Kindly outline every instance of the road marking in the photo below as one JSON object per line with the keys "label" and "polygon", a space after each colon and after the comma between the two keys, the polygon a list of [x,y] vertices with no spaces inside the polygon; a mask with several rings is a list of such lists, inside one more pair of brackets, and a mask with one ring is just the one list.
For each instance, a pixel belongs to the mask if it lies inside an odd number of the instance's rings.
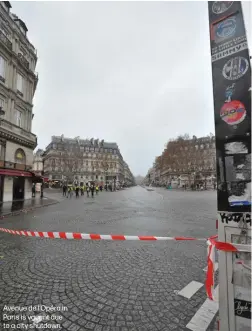
{"label": "road marking", "polygon": [[182,296],[183,296],[188,299],[190,299],[203,285],[202,283],[195,281],[191,281],[189,284],[180,291],[177,293]]}
{"label": "road marking", "polygon": [[160,197],[161,195],[162,200],[164,200],[164,198],[162,194],[158,193],[157,193]]}
{"label": "road marking", "polygon": [[[218,262],[216,262],[214,268],[215,273],[218,269]],[[206,266],[203,270],[205,273],[207,271],[207,267]]]}
{"label": "road marking", "polygon": [[[218,311],[219,307],[219,305],[218,301],[213,301],[209,299],[206,299],[202,306],[200,308],[196,313],[191,320],[185,327],[193,331],[203,331],[207,330],[208,327]],[[217,297],[218,297],[219,285],[215,288],[216,296]]]}

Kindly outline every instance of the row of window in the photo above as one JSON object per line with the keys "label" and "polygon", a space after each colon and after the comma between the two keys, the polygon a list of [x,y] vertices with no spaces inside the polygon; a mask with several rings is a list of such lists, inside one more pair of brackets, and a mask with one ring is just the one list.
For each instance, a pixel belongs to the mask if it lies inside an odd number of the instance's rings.
{"label": "row of window", "polygon": [[[86,176],[81,176],[80,181],[81,182],[86,179],[87,180],[92,179],[90,180],[95,180],[95,179],[99,180],[99,178],[102,182],[105,178],[102,176],[94,175],[88,176],[88,175]],[[60,175],[53,175],[52,178],[52,180],[56,180],[59,179]]]}
{"label": "row of window", "polygon": [[204,144],[206,145],[200,144],[202,145],[198,145],[187,147],[189,146],[182,147],[181,145],[180,150],[188,150],[190,147],[190,149],[194,148],[197,149],[201,148],[199,149],[204,149],[215,148],[215,144]]}
{"label": "row of window", "polygon": [[[17,91],[19,95],[23,96],[25,89],[25,78],[19,73],[17,73],[16,86]],[[0,82],[1,80],[4,84],[6,79],[7,73],[7,63],[5,59],[0,55]]]}
{"label": "row of window", "polygon": [[[95,169],[81,168],[77,168],[79,169],[68,167],[54,167],[50,166],[52,167],[45,167],[44,170],[46,172],[52,172],[56,171],[67,172],[95,172],[104,173],[104,171],[100,171],[99,169],[93,168]],[[113,172],[113,173],[117,172],[115,168],[110,168],[109,167],[108,172]]]}
{"label": "row of window", "polygon": [[[186,168],[170,168],[165,171],[169,172],[189,172],[190,169]],[[195,169],[195,171],[210,170],[210,171],[214,170],[214,167],[210,166],[211,167],[206,167],[202,166],[204,167],[197,167],[197,169]]]}
{"label": "row of window", "polygon": [[[19,127],[23,127],[23,125],[22,120],[23,122],[22,116],[22,112],[18,110],[14,110],[14,121],[13,123]],[[1,107],[4,111],[5,109],[5,101],[4,99],[0,97],[0,109]],[[28,126],[27,128],[24,128],[28,130]]]}
{"label": "row of window", "polygon": [[61,168],[66,167],[78,168],[81,167],[89,167],[89,166],[93,168],[115,168],[117,167],[116,164],[103,164],[105,165],[97,164],[91,164],[87,162],[85,166],[84,162],[83,164],[76,165],[78,164],[60,164],[53,162],[52,162],[48,164],[45,164],[45,168],[47,166],[56,166]]}
{"label": "row of window", "polygon": [[82,146],[78,147],[74,146],[58,145],[54,143],[52,145],[53,150],[54,149],[61,150],[65,150],[75,152],[75,151],[77,152],[78,150],[88,152],[101,152],[117,154],[117,150],[115,149],[103,148],[87,146]]}
{"label": "row of window", "polygon": [[89,158],[106,159],[118,159],[118,156],[116,155],[110,154],[104,153],[106,154],[93,154],[86,152],[85,154],[85,152],[80,154],[78,153],[73,153],[72,155],[67,153],[59,153],[59,158],[66,159],[69,157],[70,159],[71,155],[73,158],[76,157],[76,159],[85,158]]}

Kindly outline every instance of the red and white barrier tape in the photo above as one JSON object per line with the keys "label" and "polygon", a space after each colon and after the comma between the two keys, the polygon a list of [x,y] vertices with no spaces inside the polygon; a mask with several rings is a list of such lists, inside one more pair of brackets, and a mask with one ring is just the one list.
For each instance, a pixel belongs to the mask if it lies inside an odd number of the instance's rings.
{"label": "red and white barrier tape", "polygon": [[[214,236],[210,237],[207,242],[208,246],[207,263],[207,269],[205,285],[208,298],[211,300],[215,300],[213,293],[214,287],[214,278],[215,272],[214,274],[215,256],[215,249],[227,252],[251,252],[251,245],[238,244],[222,242],[216,241],[217,235]],[[240,263],[243,264],[243,262]]]}
{"label": "red and white barrier tape", "polygon": [[35,231],[17,230],[13,230],[4,228],[0,228],[0,232],[5,232],[16,235],[25,236],[40,237],[44,238],[67,239],[73,239],[96,240],[117,240],[121,241],[128,240],[154,241],[161,240],[165,241],[169,240],[182,241],[205,241],[208,239],[204,238],[182,237],[169,237],[147,236],[139,236],[117,235],[112,235],[90,234],[81,233],[59,232],[47,232]]}
{"label": "red and white barrier tape", "polygon": [[228,243],[224,242],[220,242],[216,240],[217,235],[211,237],[207,239],[205,238],[183,237],[169,237],[147,236],[139,236],[117,235],[86,234],[82,233],[58,232],[45,232],[37,231],[15,230],[8,229],[4,228],[0,228],[0,231],[16,235],[25,236],[48,238],[61,239],[73,239],[96,240],[110,240],[123,241],[128,240],[151,241],[158,241],[156,240],[165,241],[173,240],[176,241],[207,241],[208,246],[207,263],[207,267],[206,280],[205,284],[207,295],[209,299],[214,300],[213,292],[214,286],[214,276],[215,254],[215,249],[227,252],[251,252],[251,246],[249,245]]}

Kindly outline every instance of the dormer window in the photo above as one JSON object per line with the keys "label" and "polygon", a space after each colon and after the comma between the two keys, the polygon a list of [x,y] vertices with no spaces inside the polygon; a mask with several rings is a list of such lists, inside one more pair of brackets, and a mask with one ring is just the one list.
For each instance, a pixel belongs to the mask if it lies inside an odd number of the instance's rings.
{"label": "dormer window", "polygon": [[10,12],[10,8],[12,7],[9,1],[3,1],[1,2],[5,10],[9,13]]}
{"label": "dormer window", "polygon": [[20,19],[16,17],[14,20],[18,25],[21,32],[22,32],[25,36],[28,30],[24,22]]}
{"label": "dormer window", "polygon": [[25,29],[21,26],[20,25],[20,29],[23,34],[26,35],[26,33]]}

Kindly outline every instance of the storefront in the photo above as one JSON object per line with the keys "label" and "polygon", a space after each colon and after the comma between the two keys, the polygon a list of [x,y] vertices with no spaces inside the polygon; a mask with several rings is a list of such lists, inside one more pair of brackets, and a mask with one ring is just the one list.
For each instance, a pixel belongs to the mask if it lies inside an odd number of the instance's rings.
{"label": "storefront", "polygon": [[30,199],[32,195],[31,189],[32,187],[32,180],[33,176],[31,172],[19,170],[5,169],[0,169],[1,185],[2,195],[2,202],[12,201],[19,200]]}

